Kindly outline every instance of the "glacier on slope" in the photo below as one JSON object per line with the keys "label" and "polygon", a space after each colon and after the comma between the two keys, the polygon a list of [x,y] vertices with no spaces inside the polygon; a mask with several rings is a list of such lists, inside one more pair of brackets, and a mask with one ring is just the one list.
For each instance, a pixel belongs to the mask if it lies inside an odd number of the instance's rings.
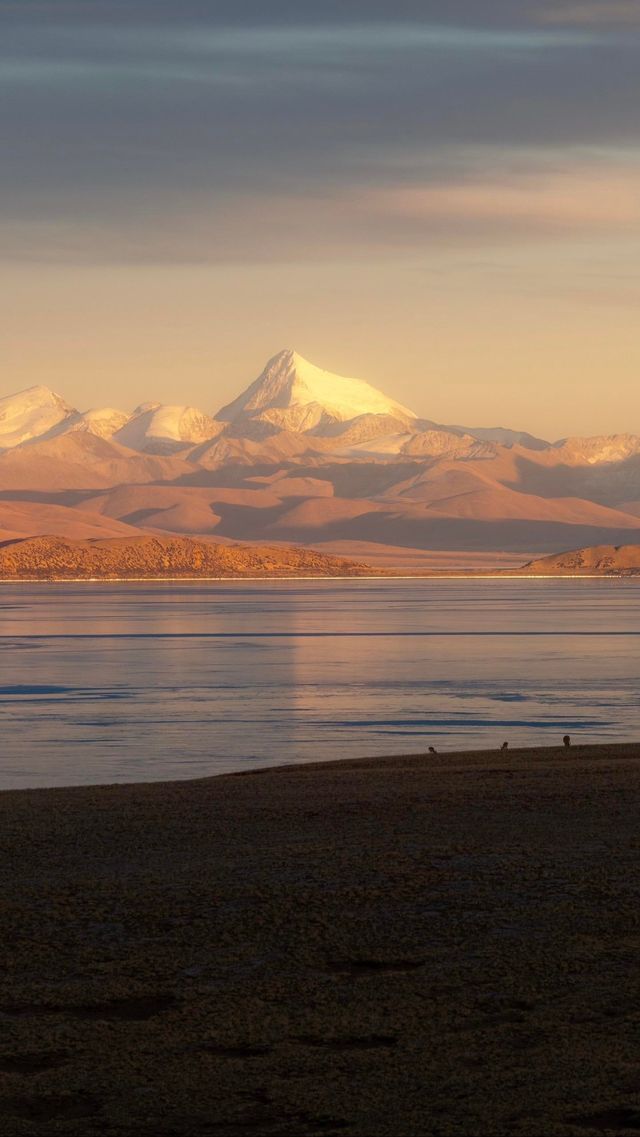
{"label": "glacier on slope", "polygon": [[38,385],[0,399],[0,449],[8,449],[43,435],[77,412],[58,395],[46,386]]}
{"label": "glacier on slope", "polygon": [[146,403],[136,408],[131,417],[113,436],[115,441],[133,450],[150,453],[168,453],[209,440],[216,436],[223,427],[202,411],[190,406],[168,405],[153,403]]}

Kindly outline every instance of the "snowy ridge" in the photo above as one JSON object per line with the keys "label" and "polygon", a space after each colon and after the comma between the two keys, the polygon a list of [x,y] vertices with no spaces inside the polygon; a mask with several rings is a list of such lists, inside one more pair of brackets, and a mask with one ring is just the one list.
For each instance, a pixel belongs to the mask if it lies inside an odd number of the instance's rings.
{"label": "snowy ridge", "polygon": [[[47,386],[35,386],[0,399],[0,452],[79,433],[113,442],[139,454],[170,455],[180,453],[196,464],[206,455],[206,465],[290,458],[294,455],[335,454],[343,459],[388,461],[395,454],[414,459],[491,459],[500,451],[504,456],[509,450],[544,453],[547,466],[604,466],[640,456],[640,438],[628,433],[589,438],[571,437],[552,444],[521,431],[499,428],[448,427],[421,417],[361,379],[343,377],[319,368],[289,348],[272,357],[256,380],[240,396],[212,416],[193,406],[144,402],[130,414],[110,407],[78,411]],[[635,496],[628,492],[627,499],[635,514]]]}
{"label": "snowy ridge", "polygon": [[83,432],[91,434],[99,438],[108,439],[129,420],[129,415],[114,408],[95,408],[82,413],[76,412],[58,424],[56,428],[48,432],[49,437],[78,432]]}
{"label": "snowy ridge", "polygon": [[113,434],[114,441],[135,450],[160,453],[174,450],[199,443],[210,439],[220,432],[221,426],[201,410],[188,406],[152,404],[143,404],[135,410],[129,421]]}
{"label": "snowy ridge", "polygon": [[0,399],[0,448],[4,449],[14,447],[44,434],[77,412],[58,395],[45,386],[33,386],[23,391]]}

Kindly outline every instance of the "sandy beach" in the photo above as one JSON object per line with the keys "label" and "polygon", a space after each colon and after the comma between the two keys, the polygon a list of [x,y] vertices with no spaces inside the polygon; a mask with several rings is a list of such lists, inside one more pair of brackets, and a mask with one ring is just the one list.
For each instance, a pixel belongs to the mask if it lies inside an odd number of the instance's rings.
{"label": "sandy beach", "polygon": [[640,744],[386,758],[294,767],[174,783],[7,792],[0,795],[2,864],[0,1011],[0,1133],[5,1134],[246,1135],[559,1134],[627,1133],[640,1130],[639,828]]}

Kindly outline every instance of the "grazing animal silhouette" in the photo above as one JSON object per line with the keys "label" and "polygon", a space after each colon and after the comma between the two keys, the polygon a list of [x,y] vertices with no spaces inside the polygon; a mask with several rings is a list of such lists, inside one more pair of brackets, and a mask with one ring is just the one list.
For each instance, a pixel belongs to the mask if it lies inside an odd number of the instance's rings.
{"label": "grazing animal silhouette", "polygon": [[501,748],[503,751],[508,749],[508,745],[509,745],[508,741],[506,741],[502,743]]}
{"label": "grazing animal silhouette", "polygon": [[429,746],[429,753],[436,755],[438,753],[436,749],[433,746]]}
{"label": "grazing animal silhouette", "polygon": [[563,742],[565,749],[569,749],[571,745],[571,740],[570,735],[567,734],[563,736]]}

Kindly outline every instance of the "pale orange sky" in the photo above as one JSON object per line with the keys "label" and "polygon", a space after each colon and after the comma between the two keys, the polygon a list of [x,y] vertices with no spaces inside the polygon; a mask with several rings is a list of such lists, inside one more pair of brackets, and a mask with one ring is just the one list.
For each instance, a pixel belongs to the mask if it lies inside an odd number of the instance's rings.
{"label": "pale orange sky", "polygon": [[143,401],[188,402],[214,412],[255,378],[271,353],[290,345],[322,367],[368,379],[427,418],[470,425],[510,425],[555,439],[564,435],[640,431],[640,339],[637,316],[640,291],[629,246],[608,249],[576,246],[560,251],[549,247],[432,254],[421,260],[215,266],[4,265],[4,394],[38,382],[54,387],[76,406],[112,405],[126,410]]}

